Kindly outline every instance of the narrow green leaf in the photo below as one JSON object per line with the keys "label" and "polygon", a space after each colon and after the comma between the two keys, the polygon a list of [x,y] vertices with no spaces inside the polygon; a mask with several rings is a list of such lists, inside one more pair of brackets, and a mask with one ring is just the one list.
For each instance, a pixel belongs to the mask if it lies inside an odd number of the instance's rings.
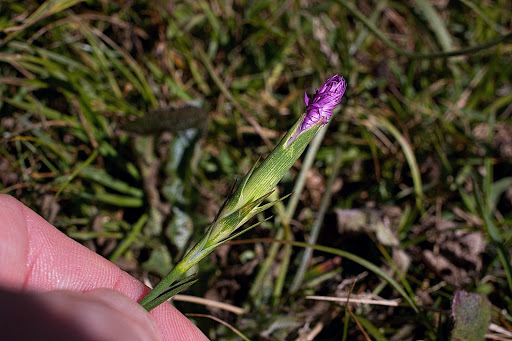
{"label": "narrow green leaf", "polygon": [[110,262],[115,262],[136,240],[138,235],[142,229],[148,218],[147,214],[143,214],[137,221],[128,235],[117,247],[109,258]]}
{"label": "narrow green leaf", "polygon": [[157,306],[171,298],[173,296],[179,293],[197,282],[200,279],[192,279],[197,275],[195,274],[188,277],[184,280],[176,284],[152,301],[143,305],[141,300],[140,304],[145,308],[145,309],[149,311],[157,307]]}

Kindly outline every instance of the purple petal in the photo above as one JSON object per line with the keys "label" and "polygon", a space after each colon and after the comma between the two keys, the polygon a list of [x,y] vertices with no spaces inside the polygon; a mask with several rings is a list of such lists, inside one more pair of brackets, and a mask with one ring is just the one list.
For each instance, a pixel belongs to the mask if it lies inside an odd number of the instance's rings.
{"label": "purple petal", "polygon": [[336,108],[339,104],[347,86],[346,81],[341,77],[335,74],[333,77],[329,78],[323,86],[319,90],[315,88],[316,89],[316,93],[311,101],[307,100],[306,103],[306,114],[301,125],[301,131],[307,129],[323,119],[325,125],[332,116],[332,110]]}
{"label": "purple petal", "polygon": [[315,88],[316,92],[311,101],[305,92],[305,101],[306,111],[302,121],[297,132],[287,141],[286,146],[288,146],[301,134],[308,129],[320,122],[323,124],[327,124],[332,116],[332,111],[338,106],[347,87],[347,84],[343,77],[337,76],[337,74],[327,80],[325,84],[319,89]]}

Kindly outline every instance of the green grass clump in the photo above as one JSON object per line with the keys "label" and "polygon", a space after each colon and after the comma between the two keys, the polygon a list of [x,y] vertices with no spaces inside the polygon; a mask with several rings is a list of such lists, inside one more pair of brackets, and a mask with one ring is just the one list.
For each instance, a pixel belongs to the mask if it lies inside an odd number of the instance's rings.
{"label": "green grass clump", "polygon": [[[245,309],[237,314],[207,306],[176,302],[184,313],[211,314],[226,321],[249,339],[296,339],[301,335],[315,336],[319,340],[412,339],[449,339],[453,325],[449,308],[456,289],[487,295],[492,307],[491,322],[506,328],[512,323],[512,273],[509,250],[512,233],[512,50],[511,39],[512,1],[500,1],[495,4],[466,1],[441,3],[416,0],[409,3],[385,1],[344,2],[212,1],[151,2],[47,1],[40,5],[30,1],[0,3],[0,191],[19,198],[68,235],[120,265],[136,277],[156,283],[199,240],[237,179],[268,153],[304,110],[304,89],[310,94],[336,72],[349,81],[341,109],[283,180],[271,200],[293,195],[248,223],[265,222],[215,253],[196,267],[199,280],[186,294],[216,299]],[[207,336],[220,339],[235,339],[237,334],[222,324],[200,317],[193,317]],[[137,131],[131,122],[149,116],[157,123],[164,114],[167,128],[145,126]],[[344,307],[348,295],[352,299],[379,299],[390,305],[360,303]],[[307,296],[342,297],[341,303],[326,303]],[[192,101],[197,119],[184,110]],[[312,253],[303,242],[316,244]]]}

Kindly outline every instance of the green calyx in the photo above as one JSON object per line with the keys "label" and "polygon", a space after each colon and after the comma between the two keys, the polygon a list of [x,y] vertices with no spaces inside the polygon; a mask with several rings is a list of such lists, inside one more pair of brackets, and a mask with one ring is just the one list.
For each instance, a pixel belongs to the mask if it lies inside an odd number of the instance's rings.
{"label": "green calyx", "polygon": [[[303,152],[311,140],[324,124],[320,121],[316,124],[295,137],[296,133],[303,119],[299,119],[295,124],[263,162],[257,167],[250,170],[244,178],[242,182],[233,196],[226,205],[226,211],[234,210],[272,191],[277,184],[286,174]],[[287,146],[287,143],[292,137],[296,138]]]}

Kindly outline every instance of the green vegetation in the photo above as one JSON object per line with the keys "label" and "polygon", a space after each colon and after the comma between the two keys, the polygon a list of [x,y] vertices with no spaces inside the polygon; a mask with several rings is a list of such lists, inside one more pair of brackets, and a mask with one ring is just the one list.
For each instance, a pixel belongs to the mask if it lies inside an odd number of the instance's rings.
{"label": "green vegetation", "polygon": [[[345,77],[349,84],[340,108],[268,199],[275,200],[291,195],[247,223],[260,225],[217,250],[195,267],[199,281],[182,293],[241,306],[245,312],[176,301],[211,339],[292,340],[309,336],[319,340],[449,340],[452,331],[451,302],[457,288],[486,295],[491,305],[491,323],[506,329],[512,325],[512,274],[510,248],[512,229],[512,1],[482,2],[467,0],[445,2],[339,1],[143,1],[119,2],[67,0],[0,1],[0,190],[23,201],[65,233],[112,261],[139,279],[157,283],[201,237],[235,184],[259,159],[265,157],[304,111],[304,89],[310,94],[334,73]],[[310,296],[343,297],[339,303]],[[363,302],[345,307],[346,297]],[[315,244],[313,253],[304,245],[309,242]]]}
{"label": "green vegetation", "polygon": [[468,293],[462,290],[455,291],[452,307],[452,312],[455,323],[454,330],[452,336],[452,340],[456,341],[460,340],[471,341],[483,340],[488,329],[489,323],[491,316],[491,306],[486,297],[480,294],[472,293]]}

